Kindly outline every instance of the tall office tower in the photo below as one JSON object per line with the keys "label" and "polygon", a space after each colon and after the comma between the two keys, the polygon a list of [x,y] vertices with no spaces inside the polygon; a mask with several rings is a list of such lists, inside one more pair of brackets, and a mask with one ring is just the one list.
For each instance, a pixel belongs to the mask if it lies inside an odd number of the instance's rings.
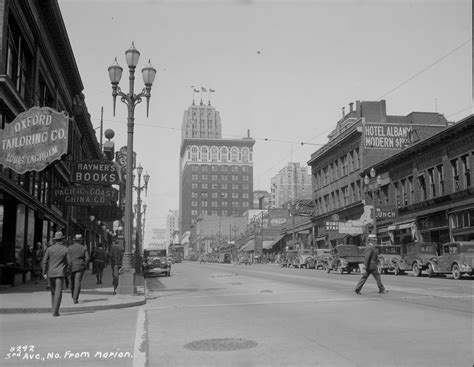
{"label": "tall office tower", "polygon": [[302,167],[299,162],[290,162],[275,175],[271,180],[271,198],[270,205],[275,208],[278,208],[294,199],[312,199],[312,188],[311,175],[307,166]]}
{"label": "tall office tower", "polygon": [[200,106],[193,104],[185,111],[182,126],[182,139],[180,153],[180,183],[179,230],[181,235],[190,230],[201,215],[212,215],[223,216],[240,215],[245,211],[252,208],[253,196],[253,147],[256,141],[249,136],[239,139],[223,139],[219,112],[209,103],[205,105],[201,102]]}
{"label": "tall office tower", "polygon": [[168,243],[172,243],[174,235],[175,231],[178,231],[178,211],[176,210],[169,210],[169,214],[167,215],[166,224],[166,231],[167,235]]}

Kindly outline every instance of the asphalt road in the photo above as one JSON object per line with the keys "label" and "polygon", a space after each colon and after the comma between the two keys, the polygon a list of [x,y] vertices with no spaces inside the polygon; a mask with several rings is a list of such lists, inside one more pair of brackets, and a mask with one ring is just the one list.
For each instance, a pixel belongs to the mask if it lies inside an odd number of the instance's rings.
{"label": "asphalt road", "polygon": [[[266,366],[473,366],[473,279],[453,280],[454,279],[388,275],[381,277],[389,293],[379,296],[374,280],[369,278],[360,295],[352,293],[360,274],[327,274],[322,270],[287,269],[272,265],[239,266],[227,264],[193,263],[173,264],[171,277],[147,278],[147,302],[145,306],[127,309],[78,313],[65,313],[54,319],[48,314],[4,314],[0,319],[2,366]],[[31,345],[34,351],[21,354],[21,358],[8,356],[11,348]]]}
{"label": "asphalt road", "polygon": [[227,264],[212,264],[184,263],[174,265],[172,277],[148,279],[147,284],[149,299],[146,306],[140,310],[146,325],[144,331],[149,365],[178,366],[442,366],[473,366],[472,280],[468,279],[457,281],[453,279],[387,275],[382,277],[385,286],[391,292],[379,296],[374,280],[370,277],[359,296],[352,292],[361,274],[327,274],[322,270],[288,269],[272,265],[239,266]]}

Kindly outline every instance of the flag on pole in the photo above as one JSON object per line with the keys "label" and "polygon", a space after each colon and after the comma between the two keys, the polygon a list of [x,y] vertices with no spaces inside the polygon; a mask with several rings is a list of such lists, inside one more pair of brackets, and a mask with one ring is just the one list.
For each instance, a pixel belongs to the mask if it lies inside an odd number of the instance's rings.
{"label": "flag on pole", "polygon": [[201,86],[201,92],[207,92],[207,89]]}
{"label": "flag on pole", "polygon": [[198,89],[194,89],[194,92],[198,93],[200,91]]}
{"label": "flag on pole", "polygon": [[210,92],[212,93],[216,91],[213,89],[209,89],[209,93]]}

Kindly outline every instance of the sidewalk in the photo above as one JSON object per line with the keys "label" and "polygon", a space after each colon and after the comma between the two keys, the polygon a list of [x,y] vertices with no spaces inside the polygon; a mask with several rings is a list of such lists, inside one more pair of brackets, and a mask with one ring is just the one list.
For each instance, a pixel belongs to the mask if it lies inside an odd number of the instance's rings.
{"label": "sidewalk", "polygon": [[[122,308],[138,306],[146,304],[143,275],[136,275],[137,291],[137,295],[113,295],[112,276],[110,265],[104,271],[102,284],[96,284],[96,276],[92,274],[90,269],[85,271],[82,282],[81,291],[78,304],[74,304],[72,300],[70,288],[63,290],[63,295],[60,310],[61,313],[72,312],[79,312]],[[51,313],[51,294],[49,289],[46,289],[47,281],[43,279],[37,284],[31,282],[14,287],[4,288],[0,291],[0,314],[11,313]]]}

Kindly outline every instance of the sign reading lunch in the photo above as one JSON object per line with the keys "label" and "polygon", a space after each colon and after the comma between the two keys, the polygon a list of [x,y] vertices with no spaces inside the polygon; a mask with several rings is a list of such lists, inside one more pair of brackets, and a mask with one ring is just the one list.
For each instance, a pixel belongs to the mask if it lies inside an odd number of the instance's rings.
{"label": "sign reading lunch", "polygon": [[120,184],[120,166],[113,162],[102,160],[90,160],[88,161],[82,161],[74,162],[72,169],[71,180],[76,183],[89,184],[102,184],[106,185],[113,184]]}
{"label": "sign reading lunch", "polygon": [[364,131],[364,143],[366,148],[385,149],[402,149],[403,147],[409,139],[412,130],[411,126],[399,124],[399,125],[384,123],[366,123]]}
{"label": "sign reading lunch", "polygon": [[68,116],[63,112],[58,112],[48,107],[34,107],[20,114],[10,123],[5,125],[4,129],[0,131],[0,164],[20,174],[31,171],[40,171],[56,160],[60,159],[62,155],[67,153],[68,143]]}

